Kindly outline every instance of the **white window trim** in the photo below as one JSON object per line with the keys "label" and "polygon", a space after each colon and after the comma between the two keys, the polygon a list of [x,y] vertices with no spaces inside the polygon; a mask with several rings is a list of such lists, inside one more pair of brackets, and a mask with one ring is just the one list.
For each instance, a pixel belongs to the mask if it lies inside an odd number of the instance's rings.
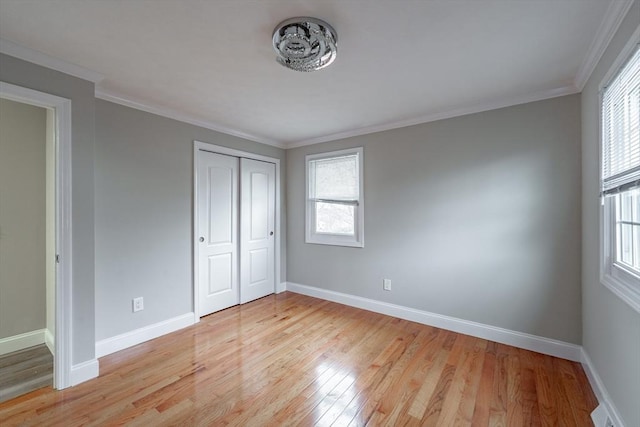
{"label": "white window trim", "polygon": [[[600,210],[600,282],[640,314],[640,277],[619,264],[615,262],[615,236],[616,232],[615,215],[615,197],[603,197]],[[640,25],[635,31],[627,44],[622,50],[604,77],[599,87],[598,117],[599,135],[599,169],[601,174],[602,166],[602,106],[604,89],[618,73],[640,42]]]}
{"label": "white window trim", "polygon": [[[364,166],[363,147],[356,147],[356,148],[313,154],[305,156],[305,243],[352,247],[364,247],[364,185],[363,174]],[[334,234],[314,233],[311,226],[315,223],[315,210],[309,192],[309,162],[314,160],[358,154],[359,184],[359,196],[358,203],[355,207],[356,214],[355,231],[355,236],[347,236]]]}

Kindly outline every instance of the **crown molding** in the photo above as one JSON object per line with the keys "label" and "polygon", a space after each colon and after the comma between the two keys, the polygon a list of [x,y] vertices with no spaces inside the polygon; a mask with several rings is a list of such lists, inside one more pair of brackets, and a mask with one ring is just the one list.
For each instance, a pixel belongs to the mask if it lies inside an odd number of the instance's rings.
{"label": "crown molding", "polygon": [[134,99],[125,95],[119,94],[96,87],[95,92],[95,97],[104,100],[157,115],[222,133],[259,143],[277,147],[282,149],[286,148],[285,144],[278,141],[243,132],[214,122],[198,119],[188,114],[169,108]]}
{"label": "crown molding", "polygon": [[102,74],[75,64],[53,57],[43,53],[17,44],[6,39],[0,39],[0,53],[15,57],[41,66],[45,67],[85,80],[95,83],[102,81],[106,77]]}
{"label": "crown molding", "polygon": [[574,80],[574,84],[581,92],[590,77],[612,39],[618,29],[633,3],[633,0],[621,0],[611,2],[599,27],[586,55]]}
{"label": "crown molding", "polygon": [[526,95],[514,97],[509,97],[484,103],[478,104],[468,107],[464,107],[451,110],[384,124],[370,126],[328,135],[292,143],[286,144],[287,149],[327,142],[342,139],[411,126],[471,114],[543,100],[577,93],[581,91],[574,86],[570,85]]}

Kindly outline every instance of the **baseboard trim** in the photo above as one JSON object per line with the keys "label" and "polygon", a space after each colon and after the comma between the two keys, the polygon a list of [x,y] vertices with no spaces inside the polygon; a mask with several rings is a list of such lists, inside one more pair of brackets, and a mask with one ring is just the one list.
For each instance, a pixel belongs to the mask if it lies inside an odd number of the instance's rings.
{"label": "baseboard trim", "polygon": [[144,342],[195,324],[194,313],[190,312],[167,320],[150,325],[119,335],[96,342],[95,349],[96,357],[99,358],[107,355]]}
{"label": "baseboard trim", "polygon": [[277,284],[275,289],[275,293],[278,294],[283,292],[287,290],[287,284],[286,282],[282,282],[278,284]]}
{"label": "baseboard trim", "polygon": [[91,360],[74,365],[71,367],[70,376],[70,386],[74,386],[99,376],[99,363],[97,359],[93,359]]}
{"label": "baseboard trim", "polygon": [[9,337],[0,339],[0,355],[2,355],[45,343],[45,329],[41,329]]}
{"label": "baseboard trim", "polygon": [[55,356],[55,343],[54,336],[49,329],[45,329],[44,332],[44,342],[45,344],[48,348],[51,353],[51,354]]}
{"label": "baseboard trim", "polygon": [[577,362],[582,360],[581,346],[576,345],[557,340],[506,329],[411,308],[370,299],[291,282],[287,282],[285,288],[289,291],[343,304],[440,328],[497,342]]}
{"label": "baseboard trim", "polygon": [[616,427],[624,427],[621,416],[612,401],[609,394],[595,368],[586,350],[582,347],[581,352],[581,362],[587,377],[600,405],[595,409],[591,415],[593,423],[597,427],[604,427],[608,416]]}

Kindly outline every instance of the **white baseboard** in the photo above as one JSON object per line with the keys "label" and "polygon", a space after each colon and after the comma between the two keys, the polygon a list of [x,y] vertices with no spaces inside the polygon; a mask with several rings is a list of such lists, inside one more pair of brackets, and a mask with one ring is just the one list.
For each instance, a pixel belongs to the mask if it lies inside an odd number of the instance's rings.
{"label": "white baseboard", "polygon": [[51,353],[51,354],[55,356],[55,342],[54,337],[50,330],[45,328],[44,333],[44,342],[48,348]]}
{"label": "white baseboard", "polygon": [[0,355],[9,353],[27,348],[45,343],[45,329],[41,329],[39,330],[33,331],[9,337],[0,339]]}
{"label": "white baseboard", "polygon": [[119,335],[96,342],[95,349],[96,357],[98,358],[167,334],[192,325],[195,323],[194,317],[194,313],[190,312],[170,319],[141,328]]}
{"label": "white baseboard", "polygon": [[613,423],[616,427],[624,427],[621,417],[616,407],[614,406],[608,393],[590,358],[583,347],[581,353],[582,357],[581,362],[591,386],[600,404],[591,415],[593,422],[596,427],[604,427],[607,417],[610,418]]}
{"label": "white baseboard", "polygon": [[276,285],[275,293],[278,294],[283,292],[287,290],[287,284],[286,282],[282,282]]}
{"label": "white baseboard", "polygon": [[93,359],[91,360],[74,365],[71,368],[69,380],[70,386],[74,386],[99,376],[99,363],[97,359]]}
{"label": "white baseboard", "polygon": [[411,308],[370,299],[295,283],[287,282],[286,287],[289,291],[319,298],[411,321],[489,340],[545,354],[574,361],[582,361],[581,347],[570,343],[479,323]]}

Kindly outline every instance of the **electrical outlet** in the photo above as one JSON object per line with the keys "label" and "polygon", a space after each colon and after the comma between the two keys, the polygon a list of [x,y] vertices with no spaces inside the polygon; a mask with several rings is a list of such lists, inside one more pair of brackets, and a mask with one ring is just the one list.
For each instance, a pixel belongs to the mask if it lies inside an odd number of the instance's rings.
{"label": "electrical outlet", "polygon": [[383,290],[387,291],[391,291],[391,280],[389,279],[383,279]]}
{"label": "electrical outlet", "polygon": [[140,311],[144,309],[144,306],[143,297],[133,298],[133,312],[135,312]]}

